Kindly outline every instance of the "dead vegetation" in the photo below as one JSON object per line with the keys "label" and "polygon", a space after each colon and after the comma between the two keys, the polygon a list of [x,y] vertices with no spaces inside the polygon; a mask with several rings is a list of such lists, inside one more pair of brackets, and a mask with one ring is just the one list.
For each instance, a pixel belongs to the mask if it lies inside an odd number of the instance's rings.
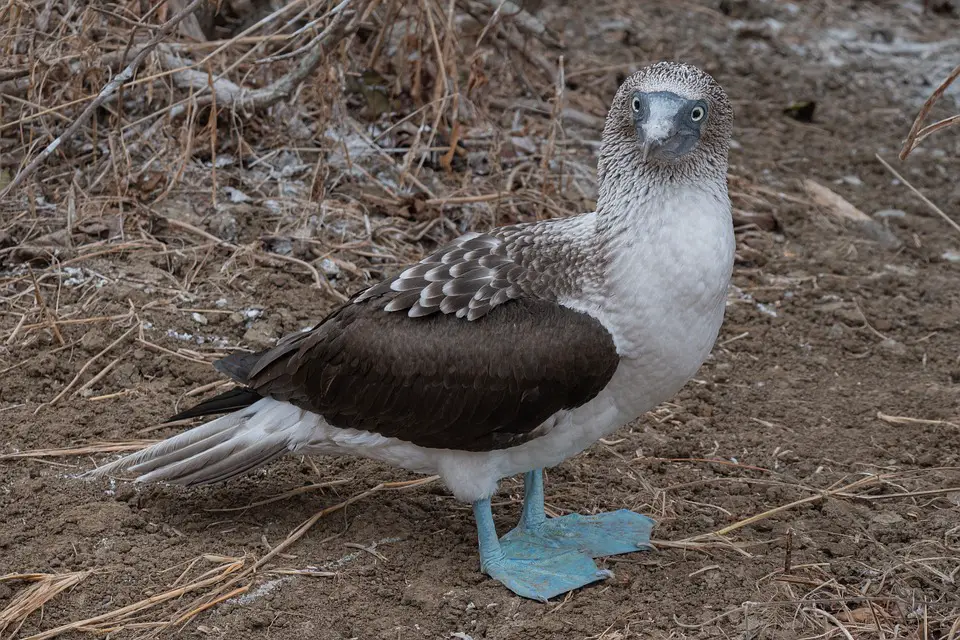
{"label": "dead vegetation", "polygon": [[[515,3],[492,0],[299,0],[275,2],[206,1],[98,3],[29,0],[0,7],[0,345],[0,376],[8,376],[83,344],[93,353],[70,376],[0,408],[0,413],[30,403],[36,416],[76,397],[92,404],[131,396],[138,391],[106,384],[137,348],[183,363],[209,363],[238,345],[183,329],[251,320],[258,311],[217,305],[224,292],[281,273],[309,285],[329,306],[464,231],[589,210],[596,204],[596,177],[592,162],[607,105],[595,92],[571,90],[575,80],[616,74],[620,68],[568,67],[561,37]],[[940,474],[859,473],[830,486],[788,485],[801,496],[696,537],[658,541],[660,547],[704,555],[712,572],[716,553],[751,560],[753,546],[783,548],[784,568],[763,579],[759,597],[704,621],[675,620],[679,634],[730,621],[749,634],[771,622],[821,637],[960,638],[956,590],[960,537],[955,528],[945,539],[920,541],[860,582],[838,582],[828,566],[791,562],[791,533],[763,543],[735,537],[744,527],[812,503],[899,500],[919,504],[960,490],[945,484]],[[188,563],[155,594],[98,615],[81,615],[28,637],[50,638],[69,632],[159,634],[248,591],[265,571],[330,578],[324,571],[276,568],[273,563],[322,517],[382,490],[420,487],[426,480],[380,484],[321,510],[260,558],[205,554]],[[896,239],[830,189],[812,182],[795,195],[778,193],[737,174],[731,177],[742,266],[763,259],[751,242],[780,229],[774,204],[785,200],[867,228],[896,249]],[[96,571],[2,575],[19,590],[0,612],[0,636],[16,637],[25,621],[61,593],[107,577]],[[151,439],[6,452],[0,462],[47,460],[133,450]],[[736,465],[728,482],[783,485],[768,469]],[[243,342],[260,347],[303,322],[294,316],[265,334],[249,327]],[[923,110],[902,154],[955,119],[922,128]],[[658,491],[660,517],[669,517],[681,486]],[[318,488],[322,482],[247,506],[258,506]],[[672,464],[733,464],[712,459],[671,459]],[[212,391],[217,382],[194,387],[185,398]]]}
{"label": "dead vegetation", "polygon": [[939,84],[921,108],[906,138],[899,154],[900,161],[904,161],[921,141],[932,134],[960,123],[960,114],[953,115],[928,125],[923,125],[934,106],[943,96],[947,90],[960,75],[960,64]]}

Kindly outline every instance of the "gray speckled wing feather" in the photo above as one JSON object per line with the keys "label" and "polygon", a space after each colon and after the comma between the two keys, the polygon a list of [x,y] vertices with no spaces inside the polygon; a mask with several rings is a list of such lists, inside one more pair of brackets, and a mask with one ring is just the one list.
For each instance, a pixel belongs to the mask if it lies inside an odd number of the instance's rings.
{"label": "gray speckled wing feather", "polygon": [[523,294],[521,282],[525,270],[508,255],[511,245],[508,239],[510,230],[515,232],[523,227],[507,227],[500,232],[507,232],[507,238],[488,234],[467,234],[395,276],[372,287],[355,298],[355,304],[379,298],[381,308],[388,312],[406,311],[409,317],[421,317],[440,312],[473,321],[483,316],[496,306]]}

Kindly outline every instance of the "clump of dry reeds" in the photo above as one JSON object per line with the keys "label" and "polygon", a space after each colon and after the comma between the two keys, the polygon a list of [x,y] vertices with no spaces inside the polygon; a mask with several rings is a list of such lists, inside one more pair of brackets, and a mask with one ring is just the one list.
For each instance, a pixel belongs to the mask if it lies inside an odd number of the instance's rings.
{"label": "clump of dry reeds", "polygon": [[[409,259],[402,246],[411,239],[444,238],[465,225],[486,224],[579,210],[592,197],[591,172],[571,161],[557,178],[566,154],[555,132],[564,115],[595,127],[600,119],[563,104],[558,57],[543,54],[552,39],[543,24],[523,10],[509,14],[496,2],[389,2],[385,0],[299,1],[278,4],[254,1],[255,16],[240,14],[249,3],[221,2],[215,15],[206,1],[173,1],[105,9],[94,4],[50,2],[20,3],[0,10],[3,23],[0,91],[4,96],[0,121],[0,184],[4,213],[0,237],[0,261],[10,264],[76,261],[95,249],[155,252],[165,241],[149,231],[159,223],[189,246],[203,241],[267,264],[280,261],[298,265],[334,298],[344,295],[315,264],[319,255],[350,265],[355,277],[369,260]],[[186,190],[192,194],[189,205],[206,217],[235,204],[280,199],[284,209],[300,206],[321,217],[321,227],[352,230],[353,243],[328,243],[314,231],[289,250],[289,228],[247,242],[167,213]],[[489,76],[512,68],[536,97],[514,105],[508,97],[489,95]],[[491,107],[506,115],[539,111],[551,121],[506,127]],[[260,169],[252,181],[242,167]]]}

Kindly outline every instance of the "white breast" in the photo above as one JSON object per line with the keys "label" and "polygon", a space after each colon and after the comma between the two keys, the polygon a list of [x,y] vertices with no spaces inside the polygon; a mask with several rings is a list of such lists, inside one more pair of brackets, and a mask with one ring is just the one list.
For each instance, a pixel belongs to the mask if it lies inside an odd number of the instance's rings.
{"label": "white breast", "polygon": [[612,259],[605,287],[588,300],[563,302],[596,317],[611,331],[622,360],[608,386],[592,401],[572,411],[556,416],[556,427],[545,436],[505,452],[502,470],[505,476],[539,466],[552,465],[576,453],[674,395],[693,376],[711,351],[722,322],[726,293],[731,274],[735,244],[728,199],[707,193],[688,191],[657,199],[664,205],[657,211],[634,219],[641,229],[621,231],[612,247]]}

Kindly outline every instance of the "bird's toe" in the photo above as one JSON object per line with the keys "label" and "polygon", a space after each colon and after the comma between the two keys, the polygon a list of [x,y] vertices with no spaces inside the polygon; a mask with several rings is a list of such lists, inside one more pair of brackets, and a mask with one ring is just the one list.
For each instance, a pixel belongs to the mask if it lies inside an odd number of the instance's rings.
{"label": "bird's toe", "polygon": [[572,550],[562,551],[555,549],[544,548],[540,554],[525,553],[523,557],[506,557],[497,561],[485,563],[483,570],[490,576],[520,596],[544,602],[553,597],[606,578],[611,576],[609,571],[598,569],[592,559],[581,553]]}

